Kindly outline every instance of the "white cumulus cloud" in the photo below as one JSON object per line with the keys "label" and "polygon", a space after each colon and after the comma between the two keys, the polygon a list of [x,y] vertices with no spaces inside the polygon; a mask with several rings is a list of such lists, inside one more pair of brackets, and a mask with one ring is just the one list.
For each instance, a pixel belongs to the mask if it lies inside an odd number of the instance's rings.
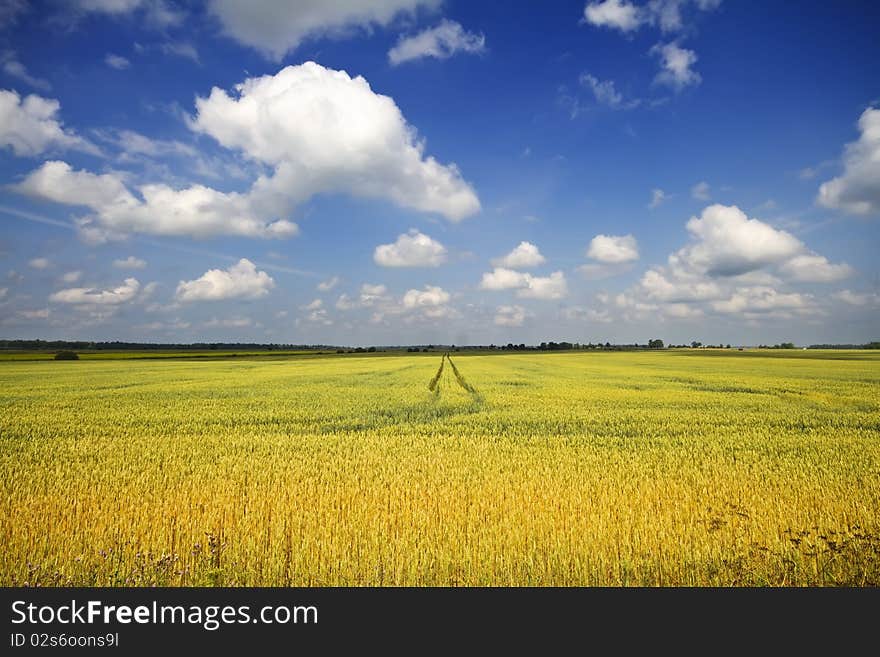
{"label": "white cumulus cloud", "polygon": [[649,269],[643,276],[640,282],[641,289],[650,299],[675,303],[684,302],[701,301],[718,298],[723,294],[721,287],[714,281],[697,277],[677,277],[656,269]]}
{"label": "white cumulus cloud", "polygon": [[274,281],[265,271],[258,271],[255,265],[247,259],[242,258],[239,262],[225,270],[211,269],[197,279],[189,281],[180,281],[177,287],[175,297],[178,301],[185,302],[208,300],[243,299],[256,299],[267,295],[274,286]]}
{"label": "white cumulus cloud", "polygon": [[[60,161],[47,161],[12,189],[41,199],[89,208],[92,212],[78,220],[81,234],[89,242],[101,242],[135,233],[205,237],[228,235],[267,238],[288,238],[298,233],[298,226],[287,218],[298,204],[319,193],[345,192],[364,197],[387,199],[403,207],[440,214],[456,222],[480,210],[480,201],[453,164],[443,165],[424,153],[424,141],[419,139],[391,98],[374,93],[365,79],[310,63],[287,67],[275,75],[252,78],[237,86],[233,96],[215,87],[208,98],[196,99],[197,115],[189,122],[194,130],[213,136],[222,146],[237,150],[266,169],[246,192],[224,192],[198,184],[178,189],[165,184],[144,184],[132,190],[121,173],[94,174]],[[140,154],[188,153],[187,146],[173,142],[157,142],[125,130],[117,136],[124,148]]]}
{"label": "white cumulus cloud", "polygon": [[606,235],[601,234],[595,236],[591,241],[586,253],[587,257],[605,264],[617,264],[631,262],[639,259],[639,253],[636,239],[630,234],[622,236]]}
{"label": "white cumulus cloud", "polygon": [[850,214],[861,215],[880,214],[880,109],[870,108],[864,111],[860,117],[858,124],[861,134],[857,141],[846,145],[843,158],[844,170],[843,174],[820,185],[817,201],[822,206],[833,209],[839,209]]}
{"label": "white cumulus cloud", "polygon": [[34,156],[51,149],[74,149],[93,154],[101,153],[93,144],[69,130],[65,130],[57,116],[61,106],[57,100],[45,98],[37,95],[30,95],[22,99],[17,92],[9,90],[0,90],[0,147],[9,147],[17,156]]}
{"label": "white cumulus cloud", "polygon": [[554,300],[564,298],[568,293],[566,277],[562,271],[552,272],[548,277],[539,277],[526,274],[527,279],[526,286],[516,291],[518,297],[525,298],[530,298],[546,300]]}
{"label": "white cumulus cloud", "polygon": [[769,287],[761,286],[739,288],[727,299],[712,302],[712,307],[717,311],[723,313],[740,313],[748,311],[750,313],[762,313],[778,311],[782,311],[798,313],[811,310],[814,304],[812,296],[798,293],[785,293]]}
{"label": "white cumulus cloud", "polygon": [[669,255],[666,266],[654,266],[646,271],[637,286],[620,296],[619,307],[624,309],[632,320],[645,316],[652,305],[667,317],[685,319],[710,311],[722,314],[737,314],[746,319],[788,319],[819,315],[826,312],[814,294],[787,289],[790,283],[830,283],[850,276],[854,272],[847,263],[834,263],[814,252],[790,233],[773,227],[757,219],[750,219],[736,206],[711,205],[705,208],[699,217],[692,217],[686,225],[692,241]]}
{"label": "white cumulus cloud", "polygon": [[563,272],[559,271],[551,273],[548,277],[542,277],[497,266],[493,271],[484,273],[480,285],[481,289],[497,291],[511,289],[516,290],[517,297],[526,298],[532,298],[549,300],[564,298],[567,294],[567,282]]}
{"label": "white cumulus cloud", "polygon": [[480,289],[491,290],[519,289],[526,286],[529,275],[524,273],[505,268],[497,267],[491,272],[483,273],[480,285]]}
{"label": "white cumulus cloud", "polygon": [[455,222],[479,211],[480,203],[472,188],[465,182],[454,164],[444,165],[424,153],[425,145],[391,98],[374,92],[364,77],[351,77],[345,72],[325,68],[311,61],[298,66],[288,66],[274,75],[251,78],[236,86],[234,95],[215,87],[208,98],[196,98],[197,115],[192,122],[193,129],[211,136],[227,148],[240,150],[248,157],[273,169],[272,175],[259,177],[250,193],[252,205],[270,214],[284,214],[294,205],[322,192],[345,192],[364,197],[388,199],[405,208],[437,213]]}
{"label": "white cumulus cloud", "polygon": [[254,214],[247,196],[233,192],[224,193],[202,185],[195,185],[178,190],[164,184],[148,184],[139,187],[140,199],[129,190],[118,173],[96,174],[82,170],[76,171],[64,161],[48,161],[13,188],[21,193],[58,203],[88,207],[93,213],[79,221],[80,229],[90,241],[100,242],[133,233],[203,237],[218,235],[232,235],[267,238],[283,238],[295,235],[298,231],[297,224],[283,219],[273,220],[261,219]]}
{"label": "white cumulus cloud", "polygon": [[592,0],[584,7],[584,21],[594,26],[620,30],[624,33],[629,33],[648,25],[657,27],[663,32],[674,32],[684,29],[685,23],[681,12],[687,6],[692,5],[701,11],[711,11],[720,6],[722,0],[650,0],[641,6],[625,0]]}
{"label": "white cumulus cloud", "polygon": [[442,306],[448,303],[451,297],[448,292],[437,286],[426,285],[423,290],[413,289],[408,290],[402,297],[402,304],[405,309],[412,309]]}
{"label": "white cumulus cloud", "polygon": [[699,58],[694,51],[682,47],[674,42],[665,44],[659,43],[652,47],[649,53],[653,55],[657,55],[660,59],[661,70],[654,79],[656,83],[669,86],[678,91],[688,86],[701,84],[702,76],[692,68]]}
{"label": "white cumulus cloud", "polygon": [[685,266],[693,270],[711,275],[732,276],[746,273],[773,264],[781,264],[806,250],[803,243],[786,231],[777,229],[757,219],[750,219],[738,207],[715,204],[704,209],[700,217],[691,217],[686,226],[694,241],[680,250],[670,258],[670,263],[677,266]]}
{"label": "white cumulus cloud", "polygon": [[61,290],[49,296],[49,300],[53,302],[72,304],[111,305],[117,305],[130,301],[135,298],[140,288],[140,282],[134,278],[126,278],[122,285],[110,289],[102,290],[94,288],[72,288]]}
{"label": "white cumulus cloud", "polygon": [[49,268],[51,266],[51,262],[48,258],[44,257],[37,257],[29,260],[28,265],[32,268],[42,270]]}
{"label": "white cumulus cloud", "polygon": [[417,230],[413,229],[407,233],[401,234],[394,243],[377,246],[374,252],[374,260],[378,265],[386,267],[436,267],[444,263],[447,258],[447,250],[442,244]]}
{"label": "white cumulus cloud", "polygon": [[485,35],[466,31],[458,22],[445,19],[435,27],[426,29],[414,35],[400,38],[395,46],[388,53],[389,62],[393,65],[398,65],[405,62],[426,57],[441,59],[449,58],[458,52],[471,53],[479,53],[485,51]]}
{"label": "white cumulus cloud", "polygon": [[780,270],[788,279],[799,282],[834,282],[847,278],[853,274],[853,269],[847,263],[834,264],[829,262],[826,257],[813,253],[805,253],[794,257],[781,265]]}
{"label": "white cumulus cloud", "polygon": [[677,319],[692,319],[704,316],[703,310],[684,303],[671,303],[665,305],[662,309],[665,316]]}
{"label": "white cumulus cloud", "polygon": [[539,266],[546,261],[545,257],[541,254],[537,246],[527,241],[522,241],[513,250],[506,255],[502,257],[491,260],[493,266],[501,268],[514,269],[525,269]]}
{"label": "white cumulus cloud", "polygon": [[629,32],[638,29],[643,22],[637,6],[625,0],[604,0],[600,2],[589,2],[584,9],[584,20],[594,26],[617,29],[623,32]]}

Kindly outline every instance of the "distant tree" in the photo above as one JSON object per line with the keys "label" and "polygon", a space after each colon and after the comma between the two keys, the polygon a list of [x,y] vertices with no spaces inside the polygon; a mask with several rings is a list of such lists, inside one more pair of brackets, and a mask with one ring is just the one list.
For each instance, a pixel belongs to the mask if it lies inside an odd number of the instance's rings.
{"label": "distant tree", "polygon": [[376,347],[374,346],[370,346],[367,350],[367,352],[372,353],[376,352]]}
{"label": "distant tree", "polygon": [[72,351],[59,351],[54,358],[56,360],[78,360],[79,358],[78,354]]}
{"label": "distant tree", "polygon": [[664,349],[664,344],[663,340],[659,339],[650,339],[647,346],[651,349]]}
{"label": "distant tree", "polygon": [[865,349],[880,349],[880,341],[874,341],[866,344],[864,346]]}
{"label": "distant tree", "polygon": [[702,343],[698,341],[692,341],[691,343],[691,347],[694,348],[698,348],[702,346]]}

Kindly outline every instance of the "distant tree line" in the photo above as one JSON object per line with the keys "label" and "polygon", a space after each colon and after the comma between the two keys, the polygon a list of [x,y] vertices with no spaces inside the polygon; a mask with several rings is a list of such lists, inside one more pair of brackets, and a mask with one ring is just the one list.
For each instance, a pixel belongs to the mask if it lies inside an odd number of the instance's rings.
{"label": "distant tree line", "polygon": [[[609,343],[586,343],[563,341],[548,341],[533,345],[507,343],[506,345],[469,345],[463,348],[452,345],[441,345],[346,347],[331,345],[273,343],[146,343],[115,341],[85,341],[0,339],[0,350],[55,351],[211,351],[334,351],[339,354],[348,353],[372,353],[380,351],[434,352],[458,351],[464,349],[475,351],[535,351],[608,350],[619,351],[676,348],[693,348],[732,349],[730,344],[704,344],[699,341],[693,341],[689,344],[665,344],[663,340],[654,338],[643,344],[635,343],[615,344]],[[864,344],[811,344],[808,349],[880,349],[880,341],[874,341]],[[758,345],[763,349],[797,349],[793,342],[783,342],[775,345]]]}
{"label": "distant tree line", "polygon": [[335,349],[335,346],[325,345],[237,343],[147,343],[112,341],[46,341],[38,340],[0,340],[0,350],[44,350],[48,351],[67,350],[95,350],[118,351],[135,350],[140,351],[159,350],[221,350],[225,351],[238,350],[242,351],[275,350],[318,350]]}

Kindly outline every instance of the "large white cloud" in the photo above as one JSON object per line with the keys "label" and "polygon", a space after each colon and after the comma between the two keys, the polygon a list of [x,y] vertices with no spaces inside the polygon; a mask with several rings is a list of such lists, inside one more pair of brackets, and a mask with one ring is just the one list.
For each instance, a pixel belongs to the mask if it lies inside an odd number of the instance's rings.
{"label": "large white cloud", "polygon": [[711,205],[705,208],[699,217],[692,217],[686,224],[692,241],[670,255],[666,266],[655,266],[648,269],[635,287],[620,296],[617,305],[633,319],[644,318],[654,309],[671,318],[685,319],[709,312],[741,315],[746,318],[788,318],[823,313],[815,295],[788,288],[791,283],[828,283],[850,276],[854,270],[845,263],[835,264],[811,250],[801,241],[786,231],[777,229],[757,219],[750,219],[736,206]]}
{"label": "large white cloud", "polygon": [[19,192],[58,203],[89,207],[95,214],[80,220],[80,228],[91,241],[100,241],[133,232],[161,235],[187,235],[197,237],[224,235],[270,238],[290,237],[298,232],[297,224],[283,219],[271,221],[256,216],[248,196],[232,192],[225,193],[198,184],[178,190],[163,184],[152,184],[139,187],[140,199],[130,192],[119,174],[111,173],[98,175],[85,171],[77,171],[64,161],[49,161],[27,176],[24,181],[14,187]]}
{"label": "large white cloud", "polygon": [[239,262],[225,270],[211,269],[197,279],[189,281],[180,281],[177,287],[175,297],[178,301],[185,302],[208,300],[243,299],[254,299],[266,296],[274,286],[274,281],[266,272],[257,270],[256,266],[250,260],[242,258]]}
{"label": "large white cloud", "polygon": [[447,250],[442,244],[417,230],[413,229],[407,233],[401,234],[394,243],[377,246],[374,252],[374,261],[381,266],[388,267],[436,267],[444,263],[447,258]]}
{"label": "large white cloud", "polygon": [[76,171],[64,161],[48,161],[27,176],[24,181],[15,187],[17,191],[54,202],[89,207],[94,209],[103,208],[125,208],[137,206],[138,201],[127,189],[120,176],[113,174],[96,175],[86,171]]}
{"label": "large white cloud", "polygon": [[630,234],[622,236],[607,235],[599,234],[592,239],[586,253],[588,257],[605,264],[617,264],[631,262],[639,259],[639,253],[636,239]]}
{"label": "large white cloud", "polygon": [[254,48],[278,62],[307,38],[343,35],[356,28],[368,28],[373,25],[386,26],[402,13],[410,13],[421,7],[433,7],[440,4],[440,0],[299,0],[295,2],[283,2],[276,0],[251,0],[244,2],[237,0],[209,0],[209,9],[221,22],[224,32],[241,43]]}
{"label": "large white cloud", "polygon": [[540,252],[537,246],[527,241],[521,241],[513,250],[503,257],[497,258],[491,261],[493,266],[501,268],[514,269],[520,269],[536,267],[544,263],[546,259]]}
{"label": "large white cloud", "polygon": [[57,100],[45,98],[37,95],[29,95],[23,99],[14,90],[0,90],[0,147],[9,147],[17,156],[34,156],[51,149],[74,149],[98,155],[100,150],[88,141],[71,131],[64,129],[57,115],[60,109],[60,104]]}
{"label": "large white cloud", "polygon": [[[190,125],[196,130],[214,136],[223,146],[241,150],[246,156],[272,169],[272,174],[259,176],[247,192],[225,192],[197,184],[177,190],[165,184],[148,184],[129,191],[122,174],[75,171],[66,162],[48,161],[15,187],[18,191],[51,201],[91,208],[92,214],[79,220],[81,234],[89,241],[100,242],[134,233],[204,237],[224,235],[285,239],[298,233],[298,226],[287,218],[297,204],[323,192],[347,192],[360,196],[388,199],[404,207],[438,213],[455,222],[480,210],[479,200],[453,164],[443,165],[424,153],[424,146],[391,99],[374,93],[364,79],[308,63],[283,69],[277,75],[249,79],[239,86],[234,98],[216,87],[208,98],[197,98],[197,114]],[[125,133],[125,139],[142,151],[154,149],[157,143],[136,139],[136,133]]]}
{"label": "large white cloud", "polygon": [[108,305],[117,305],[130,301],[135,298],[140,288],[139,280],[133,278],[126,278],[123,284],[112,289],[102,290],[94,288],[72,288],[61,290],[52,294],[49,298],[50,301],[62,303],[75,304]]}
{"label": "large white cloud", "polygon": [[864,111],[860,117],[858,124],[861,134],[857,141],[846,145],[843,158],[844,168],[843,174],[822,184],[819,189],[817,201],[822,206],[858,215],[880,214],[880,109],[870,108]]}
{"label": "large white cloud", "polygon": [[191,123],[194,129],[214,137],[224,147],[241,150],[247,157],[273,168],[272,175],[259,178],[250,193],[252,204],[271,214],[284,214],[290,207],[319,193],[341,191],[364,197],[388,199],[405,208],[437,213],[456,222],[480,210],[480,203],[472,188],[465,182],[454,164],[444,165],[424,153],[425,147],[391,98],[374,92],[364,77],[351,77],[344,71],[331,70],[310,61],[298,66],[288,66],[274,75],[251,78],[236,86],[234,95],[215,87],[208,98],[196,98],[197,114]]}
{"label": "large white cloud", "polygon": [[715,204],[704,209],[700,217],[691,217],[686,226],[694,241],[669,258],[672,266],[683,266],[694,271],[711,275],[734,276],[775,264],[780,264],[806,251],[802,242],[786,231],[777,229],[757,219],[749,219],[738,207]]}
{"label": "large white cloud", "polygon": [[468,32],[457,22],[444,19],[441,23],[434,27],[426,29],[414,35],[399,38],[398,42],[388,53],[389,62],[393,65],[398,65],[404,62],[427,57],[439,59],[446,59],[458,52],[473,53],[479,53],[485,51],[485,35]]}

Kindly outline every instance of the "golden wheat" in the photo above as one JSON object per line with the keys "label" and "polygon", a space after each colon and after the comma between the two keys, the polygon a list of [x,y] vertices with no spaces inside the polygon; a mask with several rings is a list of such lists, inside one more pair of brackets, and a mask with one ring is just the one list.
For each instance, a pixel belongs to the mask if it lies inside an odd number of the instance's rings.
{"label": "golden wheat", "polygon": [[865,352],[793,354],[792,358],[722,352],[455,355],[458,364],[439,372],[433,393],[425,388],[438,367],[437,355],[213,360],[0,362],[0,585],[878,585],[880,577],[880,359]]}

